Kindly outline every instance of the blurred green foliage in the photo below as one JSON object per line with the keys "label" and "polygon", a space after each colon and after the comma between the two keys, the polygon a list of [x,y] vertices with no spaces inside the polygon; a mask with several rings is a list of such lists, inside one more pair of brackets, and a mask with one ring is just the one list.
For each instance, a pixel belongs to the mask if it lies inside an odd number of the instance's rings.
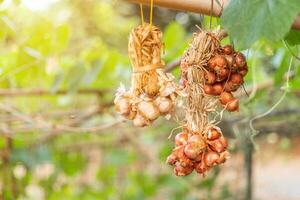
{"label": "blurred green foliage", "polygon": [[[66,90],[67,94],[59,96],[33,97],[19,97],[15,98],[1,97],[1,102],[11,105],[21,112],[38,118],[42,116],[54,116],[53,124],[59,124],[70,117],[75,109],[79,112],[91,105],[99,105],[105,111],[82,123],[83,127],[102,124],[115,120],[113,108],[102,106],[112,101],[115,88],[122,82],[129,87],[131,70],[130,62],[127,56],[127,40],[129,32],[139,23],[138,8],[122,1],[94,0],[76,0],[54,1],[48,0],[49,5],[42,9],[36,1],[3,1],[0,5],[0,87],[4,89],[44,89],[53,94],[60,90]],[[178,125],[174,123],[165,123],[161,119],[151,127],[143,129],[133,129],[129,123],[115,129],[105,130],[98,135],[86,132],[80,133],[64,133],[46,142],[39,142],[41,137],[47,134],[50,130],[33,130],[14,133],[10,159],[8,164],[2,160],[0,174],[4,181],[1,183],[4,199],[73,199],[122,199],[126,200],[157,199],[184,200],[205,199],[236,199],[238,195],[232,192],[226,180],[218,184],[216,180],[221,172],[218,168],[204,178],[194,175],[183,178],[174,177],[171,167],[163,171],[165,159],[172,149],[172,142],[167,140],[170,131]],[[245,87],[252,87],[268,81],[274,81],[275,85],[271,90],[260,90],[248,101],[244,97],[240,115],[248,117],[266,111],[283,92],[279,89],[284,83],[291,55],[282,42],[272,42],[264,39],[261,33],[247,27],[232,26],[229,32],[234,38],[224,39],[225,43],[233,42],[244,47],[258,40],[251,48],[244,52],[248,59],[249,73],[246,78]],[[163,28],[165,49],[164,58],[167,64],[180,56],[190,41],[191,33],[186,30],[187,25],[175,19]],[[300,63],[295,59],[292,64],[293,77],[290,83],[291,90],[300,90]],[[108,89],[104,96],[79,96],[76,91],[86,89]],[[298,106],[299,98],[291,93],[282,108],[294,108]],[[238,19],[243,24],[249,16],[234,18],[229,9],[224,17],[226,28],[234,20]],[[154,163],[143,152],[142,147],[152,151],[158,160],[161,171],[153,167]],[[125,137],[127,132],[133,135],[141,146],[129,143]],[[286,38],[292,44],[298,43],[297,32],[292,32]],[[255,36],[252,41],[244,41],[242,37],[249,32]],[[1,150],[7,147],[7,138],[1,136],[0,141]],[[208,29],[210,19],[205,17],[199,23]],[[281,30],[274,40],[284,36],[287,30]],[[219,19],[213,19],[212,27],[218,27]],[[297,54],[297,45],[290,49]],[[179,77],[179,69],[173,72]],[[271,24],[265,29],[272,31]],[[14,178],[10,181],[8,180],[11,173]],[[291,22],[291,15],[286,21]],[[12,122],[11,127],[18,126]],[[233,118],[225,116],[225,120]],[[279,13],[277,8],[273,13]],[[67,111],[59,116],[62,111]],[[261,18],[266,16],[257,15]]]}

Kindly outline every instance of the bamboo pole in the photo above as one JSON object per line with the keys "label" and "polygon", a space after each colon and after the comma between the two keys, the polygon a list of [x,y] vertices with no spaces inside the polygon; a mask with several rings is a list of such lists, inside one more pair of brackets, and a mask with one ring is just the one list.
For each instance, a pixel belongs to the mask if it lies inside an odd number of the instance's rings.
{"label": "bamboo pole", "polygon": [[[214,0],[214,4],[212,12],[211,11],[211,0],[154,0],[154,5],[157,6],[164,7],[177,10],[186,11],[204,14],[204,15],[208,15],[212,14],[212,16],[219,17],[221,16],[223,9],[223,8],[227,6],[230,0],[219,0],[219,2],[223,5],[221,6],[219,5],[216,0]],[[300,15],[298,15],[295,20],[292,26],[293,29],[300,30]],[[127,0],[127,1],[136,3],[149,4],[151,0]]]}

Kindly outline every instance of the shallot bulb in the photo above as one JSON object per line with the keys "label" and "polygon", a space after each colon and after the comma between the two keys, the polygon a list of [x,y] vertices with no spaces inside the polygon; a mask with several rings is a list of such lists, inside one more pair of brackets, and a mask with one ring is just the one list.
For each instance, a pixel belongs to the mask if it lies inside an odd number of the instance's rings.
{"label": "shallot bulb", "polygon": [[129,114],[131,110],[131,106],[130,103],[129,98],[127,98],[123,97],[123,98],[116,99],[115,101],[115,105],[116,111],[120,113],[122,115],[127,115]]}
{"label": "shallot bulb", "polygon": [[160,113],[165,114],[165,113],[169,113],[171,110],[173,106],[173,104],[172,100],[166,97],[158,97],[155,101],[155,105],[156,105]]}
{"label": "shallot bulb", "polygon": [[146,119],[142,116],[139,114],[137,114],[133,120],[133,125],[137,127],[143,127],[147,125],[148,125],[148,123]]}
{"label": "shallot bulb", "polygon": [[208,166],[212,166],[217,164],[219,160],[220,157],[219,154],[213,151],[211,151],[205,154],[205,156],[204,161],[205,159],[205,164]]}
{"label": "shallot bulb", "polygon": [[182,133],[178,133],[175,137],[175,145],[178,146],[186,144],[188,139],[188,134],[184,132],[180,132]]}
{"label": "shallot bulb", "polygon": [[153,102],[149,101],[150,102],[146,101],[143,101],[139,103],[137,109],[138,107],[138,112],[147,119],[151,121],[152,121],[158,118],[160,114],[158,109],[154,104]]}

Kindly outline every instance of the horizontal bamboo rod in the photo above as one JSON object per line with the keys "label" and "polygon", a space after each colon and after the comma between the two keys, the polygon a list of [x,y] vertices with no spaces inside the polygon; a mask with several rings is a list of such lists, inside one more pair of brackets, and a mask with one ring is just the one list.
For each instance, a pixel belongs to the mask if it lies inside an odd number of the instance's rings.
{"label": "horizontal bamboo rod", "polygon": [[[219,2],[224,5],[222,6],[219,5],[216,0],[214,0],[214,4],[212,13],[211,11],[211,0],[153,0],[154,2],[154,6],[157,6],[164,7],[177,10],[186,11],[204,14],[205,15],[209,15],[211,14],[216,17],[220,17],[223,11],[222,7],[224,8],[228,4],[230,0],[219,0]],[[300,15],[298,15],[295,20],[292,26],[293,29],[300,30]],[[149,4],[151,0],[126,0],[128,1],[136,3]]]}

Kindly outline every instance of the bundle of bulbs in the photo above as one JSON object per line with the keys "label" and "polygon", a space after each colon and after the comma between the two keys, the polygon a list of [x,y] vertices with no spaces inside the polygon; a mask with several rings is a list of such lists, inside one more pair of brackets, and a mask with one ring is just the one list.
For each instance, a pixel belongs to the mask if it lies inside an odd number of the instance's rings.
{"label": "bundle of bulbs", "polygon": [[143,23],[132,31],[129,38],[128,50],[131,63],[133,67],[132,81],[130,90],[127,91],[123,85],[117,91],[116,96],[114,101],[117,112],[118,112],[127,119],[133,120],[134,126],[141,127],[149,125],[160,116],[170,117],[170,114],[173,110],[175,104],[175,100],[180,91],[179,85],[175,82],[175,78],[169,73],[164,73],[165,62],[161,59],[162,43],[162,33],[157,27],[147,23]]}
{"label": "bundle of bulbs", "polygon": [[222,134],[220,129],[217,127],[209,129],[206,135],[192,132],[187,128],[182,132],[176,135],[175,139],[175,143],[176,147],[174,148],[172,153],[167,159],[167,163],[171,165],[175,165],[174,174],[178,176],[185,176],[189,174],[194,170],[200,174],[204,174],[206,172],[215,165],[224,163],[228,157],[227,146],[227,141]]}
{"label": "bundle of bulbs", "polygon": [[129,43],[128,47],[129,55],[133,68],[131,88],[127,91],[123,85],[118,90],[114,101],[117,111],[126,118],[133,121],[134,126],[141,127],[149,125],[160,116],[170,116],[175,106],[175,101],[178,95],[185,97],[185,118],[182,125],[182,132],[176,135],[175,140],[175,147],[170,155],[167,159],[167,163],[175,166],[174,173],[179,176],[185,176],[195,171],[203,175],[214,166],[224,163],[229,157],[227,140],[223,135],[221,129],[217,126],[218,122],[215,118],[221,115],[217,108],[220,103],[224,110],[232,111],[238,111],[239,107],[239,103],[238,99],[234,97],[232,93],[239,89],[243,83],[243,78],[248,72],[247,64],[244,55],[239,52],[235,52],[232,46],[229,45],[221,46],[222,33],[218,30],[211,32],[201,30],[193,35],[192,41],[183,56],[180,64],[181,72],[180,86],[175,82],[175,78],[171,74],[163,72],[165,64],[161,58],[162,42],[162,33],[158,28],[150,24],[144,23],[132,31],[129,38]]}
{"label": "bundle of bulbs", "polygon": [[244,55],[233,50],[232,46],[228,45],[222,47],[220,43],[222,35],[218,29],[214,32],[209,32],[202,30],[197,33],[194,33],[192,41],[182,57],[181,64],[181,82],[187,94],[186,103],[186,112],[185,119],[183,123],[183,131],[175,136],[175,147],[170,155],[167,159],[167,163],[174,166],[174,174],[178,176],[185,176],[193,172],[194,168],[197,173],[204,174],[214,166],[224,163],[230,156],[227,150],[228,144],[226,139],[223,135],[221,130],[217,125],[216,117],[221,115],[217,110],[219,102],[227,111],[237,111],[239,107],[238,103],[238,99],[233,96],[232,92],[236,91],[243,83],[243,78],[247,73],[247,64]]}
{"label": "bundle of bulbs", "polygon": [[229,112],[238,111],[239,107],[239,103],[238,99],[234,97],[232,93],[238,90],[244,82],[243,78],[248,72],[248,68],[245,57],[242,53],[234,51],[233,47],[230,45],[226,45],[223,47],[221,47],[217,55],[216,55],[210,59],[206,68],[205,75],[205,81],[204,92],[209,95],[219,96],[220,102]]}

